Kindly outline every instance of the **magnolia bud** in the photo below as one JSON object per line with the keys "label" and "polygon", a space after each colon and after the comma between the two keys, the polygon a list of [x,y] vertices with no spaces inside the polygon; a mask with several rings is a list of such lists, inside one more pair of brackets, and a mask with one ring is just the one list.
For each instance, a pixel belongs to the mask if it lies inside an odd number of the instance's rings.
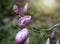
{"label": "magnolia bud", "polygon": [[19,8],[16,4],[13,6],[13,10],[16,15],[19,15]]}
{"label": "magnolia bud", "polygon": [[50,44],[50,39],[48,38],[46,42],[46,44]]}
{"label": "magnolia bud", "polygon": [[27,37],[26,44],[30,44],[30,39],[28,38]]}
{"label": "magnolia bud", "polygon": [[23,9],[24,14],[25,16],[28,12],[28,3],[26,3]]}
{"label": "magnolia bud", "polygon": [[54,30],[51,35],[52,39],[55,39],[56,37]]}
{"label": "magnolia bud", "polygon": [[29,32],[27,28],[25,28],[23,29],[17,33],[16,37],[15,38],[17,44],[23,44],[24,41],[28,38]]}
{"label": "magnolia bud", "polygon": [[59,40],[57,40],[56,44],[59,44]]}
{"label": "magnolia bud", "polygon": [[23,28],[27,26],[31,19],[31,16],[25,16],[20,18],[19,18],[18,22],[18,26],[21,28]]}

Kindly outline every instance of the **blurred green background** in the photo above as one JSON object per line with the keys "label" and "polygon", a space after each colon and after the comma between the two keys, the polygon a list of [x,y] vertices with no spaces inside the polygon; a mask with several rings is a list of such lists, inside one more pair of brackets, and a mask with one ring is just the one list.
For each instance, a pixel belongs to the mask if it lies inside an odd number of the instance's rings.
{"label": "blurred green background", "polygon": [[[35,6],[31,5],[30,4],[29,9],[28,15],[31,15],[32,16],[32,20],[28,27],[27,28],[29,29],[30,33],[29,38],[30,36],[30,44],[45,44],[47,38],[50,37],[51,38],[50,34],[51,36],[51,30],[50,32],[46,32],[47,29],[57,23],[60,23],[60,10],[59,8],[57,12],[58,13],[54,12],[54,15],[47,15],[44,13],[40,11],[41,12],[37,11],[40,9],[36,9]],[[18,31],[20,31],[20,29],[17,24],[17,21],[18,19],[13,11],[13,6],[14,4],[18,4],[20,8],[24,8],[23,7],[26,2],[25,0],[0,0],[0,44],[16,44],[15,41],[15,36]],[[57,29],[56,27],[54,31],[56,32],[56,38],[58,39],[54,40],[53,43],[50,44],[55,44],[55,42],[56,40],[60,40],[60,26],[57,27]],[[42,31],[44,32],[38,33],[37,31]],[[52,20],[51,22],[48,18],[51,18]],[[32,31],[31,29],[35,30],[36,32]],[[21,16],[23,14],[22,12]],[[58,4],[60,5],[60,3]],[[58,7],[60,8],[60,6]],[[36,4],[36,6],[37,6],[37,5]],[[43,30],[44,30],[45,31],[43,31]]]}

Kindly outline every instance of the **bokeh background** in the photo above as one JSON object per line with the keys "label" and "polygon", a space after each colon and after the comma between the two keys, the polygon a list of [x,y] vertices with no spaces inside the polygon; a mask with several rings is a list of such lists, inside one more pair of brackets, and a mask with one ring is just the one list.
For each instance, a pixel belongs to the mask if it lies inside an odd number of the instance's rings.
{"label": "bokeh background", "polygon": [[[30,36],[30,44],[45,44],[47,38],[50,37],[51,39],[50,34],[51,36],[51,31],[47,32],[46,32],[49,28],[55,24],[60,23],[60,0],[57,0],[54,6],[52,6],[51,6],[52,4],[49,6],[48,5],[46,6],[43,4],[42,4],[44,0],[43,1],[39,0],[38,1],[36,0],[29,0],[28,3],[29,1],[29,6],[28,15],[31,15],[32,17],[31,24],[30,22],[29,26],[27,26],[28,29],[30,33],[29,38]],[[14,4],[17,4],[19,6],[20,10],[20,14],[22,17],[23,13],[22,10],[24,6],[27,1],[25,0],[0,0],[0,44],[16,44],[15,40],[15,36],[18,31],[20,31],[20,28],[19,28],[17,23],[18,19],[17,15],[13,12],[13,8]],[[57,40],[60,40],[60,26],[57,27],[53,29],[55,29],[56,30],[52,30],[56,32],[56,36]],[[55,43],[56,40],[52,41],[52,44],[56,44]],[[38,31],[41,31],[41,33],[38,33]],[[32,31],[34,30],[37,32]],[[52,7],[50,8],[49,9],[50,6]]]}

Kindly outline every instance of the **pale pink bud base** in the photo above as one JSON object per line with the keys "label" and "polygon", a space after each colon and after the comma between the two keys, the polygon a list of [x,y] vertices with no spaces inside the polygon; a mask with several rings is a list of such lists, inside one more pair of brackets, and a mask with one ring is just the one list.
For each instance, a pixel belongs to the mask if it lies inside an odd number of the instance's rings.
{"label": "pale pink bud base", "polygon": [[30,44],[30,38],[28,38],[27,37],[26,44]]}
{"label": "pale pink bud base", "polygon": [[60,44],[58,39],[56,43],[56,44]]}
{"label": "pale pink bud base", "polygon": [[46,41],[46,44],[50,44],[50,40],[49,37]]}

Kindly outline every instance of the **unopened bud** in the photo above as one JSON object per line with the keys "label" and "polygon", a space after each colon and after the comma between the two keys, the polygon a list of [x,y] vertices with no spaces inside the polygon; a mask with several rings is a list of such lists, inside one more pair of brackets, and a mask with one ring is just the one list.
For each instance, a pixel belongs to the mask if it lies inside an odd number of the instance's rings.
{"label": "unopened bud", "polygon": [[16,15],[19,15],[19,8],[16,4],[13,6],[13,10]]}
{"label": "unopened bud", "polygon": [[23,29],[17,33],[16,37],[15,38],[17,44],[23,44],[24,42],[24,40],[25,42],[28,37],[29,33],[29,32],[27,28],[25,28]]}
{"label": "unopened bud", "polygon": [[50,39],[48,38],[46,42],[46,44],[50,44]]}
{"label": "unopened bud", "polygon": [[56,44],[60,44],[58,39],[56,43]]}
{"label": "unopened bud", "polygon": [[20,18],[19,18],[18,22],[18,26],[21,28],[23,28],[27,26],[31,19],[31,16],[25,16]]}
{"label": "unopened bud", "polygon": [[55,39],[56,37],[54,30],[51,35],[52,39]]}
{"label": "unopened bud", "polygon": [[23,9],[24,16],[25,15],[27,15],[28,11],[28,3],[26,3]]}
{"label": "unopened bud", "polygon": [[28,38],[27,37],[26,44],[30,44],[30,38]]}

